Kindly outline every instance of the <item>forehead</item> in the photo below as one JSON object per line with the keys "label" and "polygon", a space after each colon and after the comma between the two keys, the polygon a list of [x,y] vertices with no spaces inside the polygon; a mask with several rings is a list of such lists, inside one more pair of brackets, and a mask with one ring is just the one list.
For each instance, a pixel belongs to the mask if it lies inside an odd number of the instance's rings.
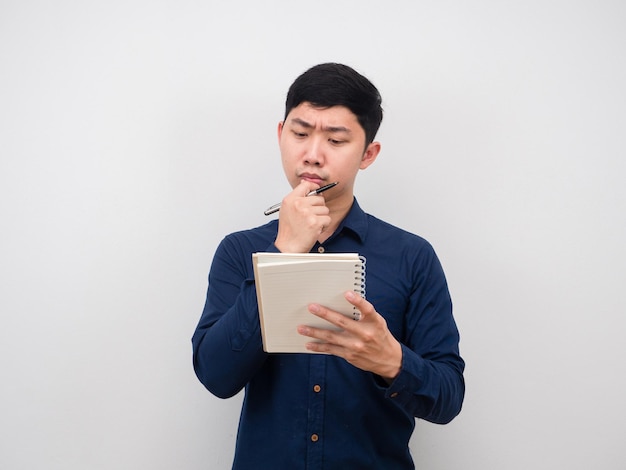
{"label": "forehead", "polygon": [[325,108],[321,107],[317,107],[308,102],[304,102],[291,110],[286,119],[286,123],[303,124],[316,128],[345,128],[347,131],[356,133],[364,131],[359,123],[355,114],[345,106],[334,106]]}

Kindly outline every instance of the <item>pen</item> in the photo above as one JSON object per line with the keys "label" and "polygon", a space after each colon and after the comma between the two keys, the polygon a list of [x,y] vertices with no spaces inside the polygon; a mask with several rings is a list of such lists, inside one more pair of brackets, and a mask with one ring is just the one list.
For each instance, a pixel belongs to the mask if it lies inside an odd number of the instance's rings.
{"label": "pen", "polygon": [[[337,185],[338,183],[339,182],[334,182],[329,184],[328,184],[319,188],[308,193],[307,196],[317,195]],[[277,203],[264,211],[265,216],[270,215],[280,210],[281,203]]]}

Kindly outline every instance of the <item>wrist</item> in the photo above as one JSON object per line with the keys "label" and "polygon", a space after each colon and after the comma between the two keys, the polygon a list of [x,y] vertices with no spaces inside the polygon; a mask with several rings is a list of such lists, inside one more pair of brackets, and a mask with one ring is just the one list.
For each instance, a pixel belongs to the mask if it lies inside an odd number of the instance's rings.
{"label": "wrist", "polygon": [[386,368],[379,375],[383,380],[389,384],[391,384],[400,373],[402,368],[402,348],[399,342],[396,339],[394,346],[394,352],[391,357],[390,361]]}
{"label": "wrist", "polygon": [[301,242],[287,241],[284,240],[279,237],[277,237],[274,244],[279,251],[283,253],[309,253],[311,247],[303,246]]}

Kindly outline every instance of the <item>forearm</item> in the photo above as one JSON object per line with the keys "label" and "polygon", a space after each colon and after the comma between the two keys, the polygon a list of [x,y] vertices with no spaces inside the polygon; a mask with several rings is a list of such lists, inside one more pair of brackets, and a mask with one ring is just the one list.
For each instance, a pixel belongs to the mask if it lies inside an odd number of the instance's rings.
{"label": "forearm", "polygon": [[209,300],[192,340],[194,367],[197,376],[207,389],[220,398],[227,398],[239,392],[245,385],[264,361],[266,356],[262,349],[254,283],[247,281],[242,285],[241,290],[233,306],[215,320],[213,312],[214,307]]}

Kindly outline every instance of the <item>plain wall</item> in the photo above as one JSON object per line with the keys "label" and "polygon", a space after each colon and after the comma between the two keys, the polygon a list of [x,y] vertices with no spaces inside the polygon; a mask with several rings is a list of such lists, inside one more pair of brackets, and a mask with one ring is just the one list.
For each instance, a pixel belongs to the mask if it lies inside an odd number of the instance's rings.
{"label": "plain wall", "polygon": [[448,277],[466,365],[467,396],[461,416],[445,427],[419,421],[411,447],[418,469],[621,469],[626,467],[625,334],[626,228],[626,3],[619,1],[382,1],[254,2],[112,0],[107,2],[4,0],[0,5],[0,469],[230,469],[241,397],[221,401],[204,390],[192,371],[190,339],[203,307],[208,269],[217,244],[226,233],[265,223],[262,211],[290,190],[280,167],[276,133],[288,85],[306,68],[322,61],[346,62],[369,77],[381,90],[386,115],[379,135],[383,153],[357,182],[356,195],[366,211],[427,238],[438,252]]}

